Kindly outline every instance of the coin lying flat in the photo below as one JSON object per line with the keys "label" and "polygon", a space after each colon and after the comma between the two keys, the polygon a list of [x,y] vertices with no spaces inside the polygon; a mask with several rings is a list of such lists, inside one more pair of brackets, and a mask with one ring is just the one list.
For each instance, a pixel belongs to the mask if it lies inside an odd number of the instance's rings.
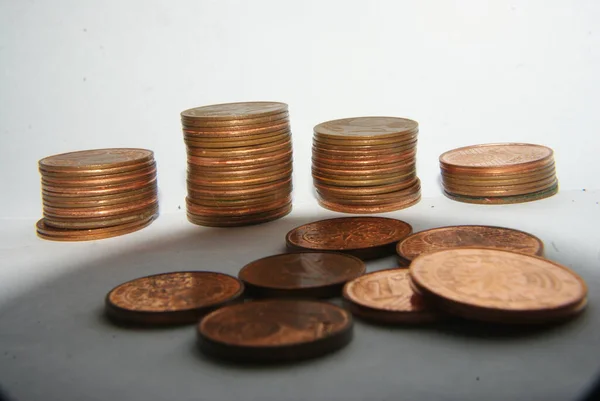
{"label": "coin lying flat", "polygon": [[277,300],[255,301],[224,307],[209,314],[203,318],[197,328],[199,347],[201,351],[214,357],[241,362],[271,362],[296,360],[316,357],[342,348],[351,341],[353,324],[351,314],[342,308],[328,303],[303,300]]}
{"label": "coin lying flat", "polygon": [[239,278],[245,285],[250,295],[263,297],[322,298],[339,296],[342,288],[346,282],[362,275],[366,269],[364,263],[359,259],[350,255],[338,253],[310,252],[297,252],[270,256],[252,262],[243,267],[238,274]]}
{"label": "coin lying flat", "polygon": [[538,238],[522,231],[508,228],[489,226],[465,225],[461,226],[452,226],[435,228],[415,233],[409,236],[397,244],[396,250],[402,265],[407,265],[418,256],[425,253],[451,248],[472,247],[501,249],[528,254],[542,256],[544,249],[543,242]]}
{"label": "coin lying flat", "polygon": [[111,318],[126,323],[157,325],[166,325],[190,323],[196,323],[201,316],[217,308],[240,299],[244,290],[243,284],[234,277],[222,273],[199,271],[189,271],[158,274],[135,279],[120,285],[111,290],[106,297],[105,303],[107,315]]}
{"label": "coin lying flat", "polygon": [[370,259],[384,256],[394,252],[394,248],[396,243],[412,233],[412,227],[406,222],[394,219],[378,217],[366,217],[350,217],[321,220],[303,225],[294,229],[287,233],[286,240],[288,248],[298,250],[327,251],[348,253],[363,259]]}
{"label": "coin lying flat", "polygon": [[223,121],[240,120],[252,118],[259,118],[286,112],[288,108],[287,104],[278,102],[239,102],[237,103],[232,103],[218,104],[199,107],[186,110],[181,113],[182,119],[188,120],[217,121]]}
{"label": "coin lying flat", "polygon": [[580,312],[585,306],[587,295],[587,287],[584,281],[573,271],[557,263],[535,256],[495,249],[475,248],[462,248],[445,250],[424,254],[413,260],[410,267],[410,274],[412,282],[425,299],[441,309],[471,319],[504,323],[544,323],[556,320],[561,320]]}
{"label": "coin lying flat", "polygon": [[466,203],[483,204],[508,204],[529,202],[548,198],[558,193],[559,188],[558,183],[550,188],[539,191],[531,192],[527,194],[510,196],[487,196],[483,197],[479,196],[467,196],[455,194],[444,190],[444,195],[450,199]]}
{"label": "coin lying flat", "polygon": [[389,269],[374,272],[361,276],[349,282],[344,286],[343,293],[344,300],[353,314],[364,319],[380,323],[427,323],[440,319],[440,314],[426,304],[420,295],[411,289],[409,271],[405,269]]}
{"label": "coin lying flat", "polygon": [[347,118],[325,122],[315,126],[314,131],[319,135],[330,138],[348,137],[357,138],[384,138],[393,137],[410,134],[418,129],[418,123],[412,120],[394,117],[382,117],[377,116],[373,117],[365,117]]}
{"label": "coin lying flat", "polygon": [[79,151],[54,155],[41,159],[38,163],[40,168],[49,171],[66,171],[91,170],[101,168],[113,168],[144,163],[154,158],[153,152],[145,149],[123,148],[115,148],[113,149],[102,149]]}

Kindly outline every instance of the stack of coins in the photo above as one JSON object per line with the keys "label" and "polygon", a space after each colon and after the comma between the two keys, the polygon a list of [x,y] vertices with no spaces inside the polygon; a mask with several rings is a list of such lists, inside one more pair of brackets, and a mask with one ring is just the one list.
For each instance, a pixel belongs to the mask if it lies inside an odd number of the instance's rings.
{"label": "stack of coins", "polygon": [[416,151],[418,128],[418,123],[407,119],[391,117],[363,117],[336,120],[323,123],[314,127],[312,167],[312,174],[320,205],[330,210],[351,213],[373,213],[386,212],[406,208],[420,201],[420,182],[416,174]]}
{"label": "stack of coins", "polygon": [[549,197],[559,192],[552,149],[538,145],[515,143],[506,144],[488,144],[471,146],[455,149],[444,153],[439,157],[444,190],[447,197],[462,202],[484,204],[502,204],[528,202]]}
{"label": "stack of coins", "polygon": [[188,171],[187,180],[188,195],[186,200],[188,221],[198,225],[227,227],[262,223],[282,217],[291,212],[292,170],[292,147],[288,108],[287,104],[275,102],[247,102],[214,105],[190,109],[181,113],[184,137],[187,148]]}
{"label": "stack of coins", "polygon": [[42,183],[43,218],[37,222],[37,235],[45,239],[65,241],[78,241],[99,239],[117,236],[136,231],[150,224],[158,212],[156,169],[153,151],[140,149],[117,148],[81,151],[50,156],[40,160],[38,164]]}

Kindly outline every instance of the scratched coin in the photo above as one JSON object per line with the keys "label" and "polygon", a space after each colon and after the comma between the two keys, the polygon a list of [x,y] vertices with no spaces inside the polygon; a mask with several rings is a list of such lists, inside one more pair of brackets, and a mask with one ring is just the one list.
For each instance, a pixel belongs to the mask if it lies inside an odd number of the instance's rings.
{"label": "scratched coin", "polygon": [[503,250],[482,248],[458,248],[439,251],[420,255],[411,262],[410,275],[413,283],[426,299],[447,312],[458,314],[463,317],[479,320],[507,323],[541,323],[563,318],[582,310],[581,305],[587,299],[587,287],[584,281],[573,271],[557,263],[535,256]]}
{"label": "scratched coin", "polygon": [[273,362],[297,360],[316,357],[342,348],[351,341],[353,324],[351,314],[342,308],[329,303],[303,300],[290,300],[272,299],[274,300],[253,301],[221,308],[209,314],[203,318],[197,328],[199,348],[203,352],[214,357],[241,362]]}
{"label": "scratched coin", "polygon": [[239,279],[244,283],[248,293],[254,296],[266,297],[321,298],[339,296],[343,286],[346,282],[362,275],[366,270],[365,265],[361,260],[350,255],[339,253],[311,252],[297,252],[270,256],[252,262],[244,266],[238,274]]}
{"label": "scratched coin", "polygon": [[288,248],[298,250],[325,251],[349,253],[362,259],[370,259],[385,256],[394,252],[395,244],[412,233],[412,226],[404,221],[387,218],[367,216],[363,217],[348,217],[329,219],[317,221],[300,226],[287,233],[286,238]]}
{"label": "scratched coin", "polygon": [[421,296],[412,289],[410,283],[409,271],[405,269],[389,269],[374,272],[361,276],[349,282],[344,286],[343,293],[344,300],[354,315],[372,321],[382,323],[425,323],[440,319],[440,314],[426,304]]}
{"label": "scratched coin", "polygon": [[542,256],[544,251],[543,242],[538,238],[525,232],[509,228],[490,226],[464,225],[460,226],[451,226],[435,228],[415,233],[406,238],[397,244],[396,250],[402,265],[407,265],[418,256],[424,253],[453,248],[472,247],[502,249],[526,254]]}
{"label": "scratched coin", "polygon": [[221,273],[201,271],[189,271],[158,274],[135,279],[120,285],[111,290],[106,297],[105,304],[107,315],[111,318],[121,322],[138,324],[163,325],[194,323],[204,314],[217,308],[240,299],[244,290],[243,283],[231,276]]}

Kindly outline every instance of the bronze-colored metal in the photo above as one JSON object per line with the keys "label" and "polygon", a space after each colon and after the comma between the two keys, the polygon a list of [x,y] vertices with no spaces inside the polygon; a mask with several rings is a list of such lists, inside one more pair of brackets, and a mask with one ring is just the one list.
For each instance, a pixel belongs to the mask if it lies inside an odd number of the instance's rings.
{"label": "bronze-colored metal", "polygon": [[219,180],[220,179],[248,179],[254,177],[270,176],[272,175],[291,170],[293,166],[292,162],[290,160],[289,162],[255,168],[239,169],[231,171],[217,171],[204,168],[200,168],[192,166],[188,168],[188,176],[198,176],[202,178]]}
{"label": "bronze-colored metal", "polygon": [[72,187],[105,186],[122,184],[142,180],[147,180],[156,176],[157,168],[152,168],[150,169],[136,170],[136,171],[123,174],[117,174],[79,178],[62,178],[42,176],[41,183],[49,186]]}
{"label": "bronze-colored metal", "polygon": [[340,296],[343,285],[348,281],[360,276],[366,271],[365,264],[359,259],[350,255],[339,253],[315,252],[296,252],[270,256],[252,262],[246,265],[239,271],[238,278],[244,283],[249,295],[256,297],[324,298]]}
{"label": "bronze-colored metal", "polygon": [[252,225],[261,224],[275,220],[285,216],[291,212],[292,208],[291,201],[290,203],[278,209],[257,214],[238,216],[217,217],[209,216],[211,217],[201,216],[201,217],[188,213],[188,220],[195,224],[211,227],[234,227]]}
{"label": "bronze-colored metal", "polygon": [[443,182],[447,182],[453,184],[458,184],[478,186],[503,185],[507,185],[520,184],[537,181],[542,178],[555,174],[556,172],[554,162],[548,166],[541,169],[526,173],[512,174],[503,176],[501,175],[486,176],[478,175],[476,176],[460,174],[452,174],[441,171]]}
{"label": "bronze-colored metal", "polygon": [[505,204],[522,203],[544,199],[552,196],[558,193],[559,187],[557,184],[549,188],[541,191],[528,193],[529,194],[510,196],[484,197],[468,196],[453,194],[444,190],[444,195],[450,199],[466,203],[481,204]]}
{"label": "bronze-colored metal", "polygon": [[421,255],[413,260],[410,267],[410,274],[413,283],[426,299],[435,301],[435,305],[451,313],[478,320],[506,323],[540,323],[563,319],[581,311],[581,305],[587,298],[587,287],[584,281],[573,271],[557,263],[535,256],[503,250],[483,248],[458,248],[438,251]]}
{"label": "bronze-colored metal", "polygon": [[385,206],[396,205],[400,203],[405,203],[409,200],[413,200],[415,196],[420,190],[420,185],[418,181],[415,184],[405,189],[382,195],[358,195],[351,197],[341,197],[317,190],[318,195],[317,199],[325,200],[332,203],[342,206],[353,206],[364,207]]}
{"label": "bronze-colored metal", "polygon": [[450,249],[466,247],[471,247],[501,249],[532,255],[543,256],[544,250],[543,242],[537,237],[525,232],[509,228],[491,226],[471,225],[461,225],[435,228],[415,233],[409,236],[397,244],[396,251],[403,264],[407,265],[419,255],[444,249]]}
{"label": "bronze-colored metal", "polygon": [[185,138],[184,139],[185,144],[190,148],[224,149],[245,147],[252,146],[265,145],[273,142],[277,142],[290,137],[290,130],[285,131],[279,131],[274,135],[263,137],[246,139],[247,137],[242,137],[244,138],[237,141],[210,141],[192,140]]}
{"label": "bronze-colored metal", "polygon": [[354,156],[381,155],[400,154],[409,151],[414,150],[417,144],[417,140],[412,140],[408,142],[387,144],[376,144],[360,146],[357,145],[351,146],[332,145],[323,143],[313,138],[313,152],[316,150],[325,155],[338,156],[346,156],[350,157]]}
{"label": "bronze-colored metal", "polygon": [[85,187],[70,187],[42,184],[42,189],[44,192],[64,195],[71,195],[75,197],[88,196],[96,196],[123,193],[125,192],[139,190],[156,183],[156,178],[154,175],[152,178],[148,179],[118,184],[108,185],[102,185]]}
{"label": "bronze-colored metal", "polygon": [[49,226],[45,224],[44,219],[39,220],[36,224],[37,233],[38,237],[47,240],[69,242],[84,241],[104,239],[128,234],[143,229],[152,223],[154,216],[149,218],[131,223],[117,226],[97,229],[79,230],[60,229]]}
{"label": "bronze-colored metal", "polygon": [[548,189],[557,185],[558,182],[555,176],[551,176],[542,180],[527,184],[507,186],[477,187],[473,186],[461,186],[444,184],[444,189],[449,192],[457,195],[474,196],[508,196],[523,195]]}
{"label": "bronze-colored metal", "polygon": [[235,103],[217,104],[204,106],[186,110],[181,113],[182,120],[201,121],[221,121],[242,120],[260,118],[276,115],[282,113],[287,112],[288,108],[287,104],[278,102],[239,102]]}
{"label": "bronze-colored metal", "polygon": [[233,177],[230,179],[205,177],[208,179],[202,180],[195,177],[188,177],[188,182],[194,184],[204,186],[228,186],[232,187],[254,185],[262,184],[277,181],[291,176],[292,170],[290,167],[285,170],[278,170],[278,172],[260,177],[248,178],[238,178]]}
{"label": "bronze-colored metal", "polygon": [[86,218],[107,217],[112,216],[116,217],[121,215],[143,210],[158,203],[158,198],[155,196],[140,201],[115,205],[86,208],[78,207],[74,208],[66,207],[52,207],[45,205],[44,208],[44,216],[54,218],[75,219]]}
{"label": "bronze-colored metal", "polygon": [[230,166],[238,166],[259,165],[265,163],[270,163],[274,164],[284,161],[292,160],[292,151],[291,146],[283,151],[270,152],[257,156],[245,156],[229,157],[225,156],[217,157],[207,157],[187,156],[187,162],[194,165],[201,166],[223,167]]}
{"label": "bronze-colored metal", "polygon": [[215,311],[204,317],[198,326],[198,338],[200,350],[210,356],[236,361],[265,362],[286,361],[316,357],[342,348],[351,341],[353,323],[351,315],[344,309],[329,303],[303,300],[273,300],[254,301],[225,307]]}
{"label": "bronze-colored metal", "polygon": [[344,300],[353,314],[364,319],[378,323],[395,324],[403,323],[416,324],[427,323],[439,320],[441,316],[437,311],[426,304],[421,295],[411,289],[409,271],[405,269],[390,269],[376,271],[359,277],[349,282],[344,286],[343,293]]}
{"label": "bronze-colored metal", "polygon": [[291,138],[284,138],[277,141],[266,144],[262,146],[249,146],[230,149],[216,150],[211,150],[200,148],[188,148],[187,152],[188,156],[201,157],[228,157],[232,159],[236,157],[253,157],[259,155],[267,154],[273,152],[284,152],[291,149],[292,145]]}
{"label": "bronze-colored metal", "polygon": [[158,211],[158,204],[154,203],[141,210],[128,213],[116,216],[112,216],[89,218],[80,218],[76,219],[68,218],[61,218],[45,215],[44,216],[46,225],[57,228],[70,229],[91,229],[108,227],[145,220],[156,215]]}
{"label": "bronze-colored metal", "polygon": [[365,260],[384,256],[394,253],[396,243],[412,233],[412,227],[406,222],[394,219],[378,217],[346,217],[322,220],[299,226],[286,234],[286,243],[289,249],[300,250],[339,252],[347,253]]}
{"label": "bronze-colored metal", "polygon": [[283,207],[291,202],[291,196],[287,196],[287,197],[275,200],[264,204],[242,207],[232,206],[234,207],[227,207],[222,206],[218,207],[204,207],[196,204],[188,198],[186,198],[187,209],[189,213],[200,216],[219,216],[217,217],[241,216],[250,215],[269,211]]}
{"label": "bronze-colored metal", "polygon": [[334,149],[341,148],[354,148],[375,149],[381,147],[393,146],[398,147],[402,146],[403,147],[409,146],[417,141],[418,134],[416,132],[408,136],[404,136],[400,138],[385,138],[357,139],[345,137],[335,138],[329,138],[320,136],[316,133],[313,137],[313,144],[318,147],[330,147]]}
{"label": "bronze-colored metal", "polygon": [[59,172],[66,171],[70,172],[84,170],[97,170],[105,168],[116,168],[124,166],[135,165],[147,162],[153,159],[154,155],[152,151],[143,149],[123,148],[115,148],[113,149],[103,149],[79,151],[54,155],[41,159],[38,163],[40,169],[47,171]]}
{"label": "bronze-colored metal", "polygon": [[214,138],[216,139],[224,137],[230,138],[238,136],[246,136],[259,135],[282,131],[291,129],[288,118],[283,120],[280,120],[272,124],[257,126],[241,127],[237,130],[220,128],[205,128],[199,129],[187,127],[183,127],[183,132],[186,138],[191,138],[195,137],[202,138]]}
{"label": "bronze-colored metal", "polygon": [[420,190],[407,197],[404,200],[392,203],[381,205],[370,205],[366,204],[358,205],[353,204],[351,205],[342,204],[334,202],[321,198],[317,198],[318,203],[323,207],[330,210],[344,213],[359,214],[373,214],[390,212],[410,207],[419,202],[421,198]]}
{"label": "bronze-colored metal", "polygon": [[125,194],[121,194],[91,197],[65,197],[49,195],[45,193],[42,194],[43,205],[45,206],[57,208],[90,208],[108,206],[134,202],[157,196],[156,186],[150,186],[137,191],[132,191]]}
{"label": "bronze-colored metal", "polygon": [[268,115],[264,117],[239,119],[235,119],[218,121],[207,121],[195,119],[182,118],[182,126],[200,130],[204,128],[220,128],[224,130],[231,129],[243,129],[247,127],[251,128],[258,126],[278,123],[282,120],[288,119],[289,115],[288,111]]}
{"label": "bronze-colored metal", "polygon": [[324,194],[331,194],[337,196],[345,196],[343,197],[351,196],[374,195],[389,193],[407,188],[414,185],[419,180],[415,177],[409,177],[406,181],[392,184],[368,187],[346,187],[321,184],[318,182],[314,182],[315,189]]}
{"label": "bronze-colored metal", "polygon": [[243,283],[231,276],[221,273],[201,271],[188,271],[157,274],[136,279],[117,286],[108,293],[105,300],[106,312],[109,317],[119,322],[150,325],[171,325],[196,323],[200,317],[213,310],[241,299],[244,289]]}
{"label": "bronze-colored metal", "polygon": [[198,186],[188,182],[188,194],[192,195],[192,197],[212,197],[215,199],[230,199],[228,198],[239,199],[250,198],[264,196],[268,194],[277,192],[280,190],[287,189],[290,193],[292,189],[292,181],[290,176],[283,179],[265,184],[250,186],[233,188],[213,187]]}
{"label": "bronze-colored metal", "polygon": [[415,170],[398,175],[399,174],[390,174],[383,176],[371,176],[359,177],[355,180],[344,177],[326,177],[312,173],[314,183],[317,184],[344,187],[367,187],[397,184],[413,178],[417,175]]}
{"label": "bronze-colored metal", "polygon": [[97,167],[90,169],[80,169],[71,171],[61,170],[54,171],[39,167],[39,172],[43,177],[66,178],[78,178],[104,176],[109,176],[115,174],[123,174],[157,166],[155,161],[153,158],[144,162],[128,165],[117,167],[112,167],[108,168],[102,167]]}
{"label": "bronze-colored metal", "polygon": [[314,127],[314,132],[321,136],[330,138],[349,137],[360,139],[385,138],[394,137],[410,134],[418,129],[418,123],[412,120],[402,118],[390,117],[358,117],[356,118],[348,118],[324,122]]}

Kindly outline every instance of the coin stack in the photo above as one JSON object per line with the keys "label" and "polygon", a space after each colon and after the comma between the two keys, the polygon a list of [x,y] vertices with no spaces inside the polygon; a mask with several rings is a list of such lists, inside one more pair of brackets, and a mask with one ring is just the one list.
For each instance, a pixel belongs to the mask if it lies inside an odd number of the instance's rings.
{"label": "coin stack", "polygon": [[314,126],[312,166],[312,174],[319,204],[330,210],[349,213],[373,213],[386,212],[406,208],[420,201],[420,182],[416,174],[416,151],[418,128],[418,123],[407,119],[391,117],[360,117],[330,121]]}
{"label": "coin stack", "polygon": [[184,138],[187,148],[188,173],[187,178],[188,195],[186,200],[188,220],[194,224],[219,227],[238,226],[262,223],[285,216],[291,211],[292,171],[292,147],[288,108],[287,104],[275,102],[245,102],[213,105],[190,109],[181,113]]}
{"label": "coin stack", "polygon": [[549,197],[559,192],[552,149],[539,145],[515,143],[505,144],[487,144],[470,146],[456,149],[443,153],[439,159],[444,190],[447,197],[462,202],[482,204],[502,204],[528,202]]}
{"label": "coin stack", "polygon": [[117,148],[80,151],[50,156],[40,160],[38,164],[42,179],[43,218],[36,223],[38,236],[45,239],[61,241],[79,241],[99,239],[117,236],[136,231],[150,224],[158,212],[156,166],[153,151],[141,149]]}

